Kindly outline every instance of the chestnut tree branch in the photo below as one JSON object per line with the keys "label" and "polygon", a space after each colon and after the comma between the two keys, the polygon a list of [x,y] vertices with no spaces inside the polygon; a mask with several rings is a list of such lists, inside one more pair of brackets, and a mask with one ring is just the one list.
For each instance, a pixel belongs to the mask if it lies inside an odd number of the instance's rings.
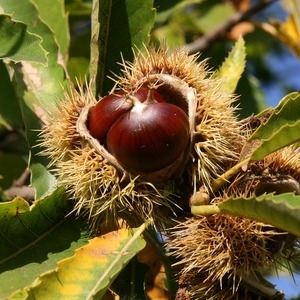
{"label": "chestnut tree branch", "polygon": [[14,181],[11,187],[4,191],[5,196],[12,199],[18,196],[18,197],[22,197],[22,198],[27,200],[28,201],[32,201],[34,198],[34,188],[30,186],[26,185],[29,180],[30,176],[30,172],[27,168],[16,181]]}
{"label": "chestnut tree branch", "polygon": [[243,21],[245,21],[268,6],[276,2],[278,0],[262,0],[245,11],[240,11],[235,14],[225,22],[212,31],[207,34],[202,36],[198,39],[193,42],[186,45],[189,54],[194,54],[205,49],[215,40],[223,36],[233,28],[234,26]]}

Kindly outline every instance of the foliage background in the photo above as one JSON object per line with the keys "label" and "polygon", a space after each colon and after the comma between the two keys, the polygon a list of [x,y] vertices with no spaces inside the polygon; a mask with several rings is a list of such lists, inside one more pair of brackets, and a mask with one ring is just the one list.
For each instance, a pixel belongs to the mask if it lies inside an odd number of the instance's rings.
{"label": "foliage background", "polygon": [[[2,224],[10,224],[1,228],[0,232],[9,242],[9,247],[1,248],[2,256],[10,258],[1,262],[0,281],[12,285],[14,291],[30,284],[32,280],[47,270],[53,269],[58,261],[71,255],[76,248],[87,244],[88,236],[83,220],[60,219],[72,209],[65,204],[64,191],[56,190],[54,195],[49,193],[55,188],[55,180],[46,169],[46,163],[39,156],[34,156],[39,150],[31,147],[37,143],[37,133],[31,130],[40,128],[39,121],[33,111],[42,119],[43,112],[37,109],[33,104],[43,108],[52,103],[62,94],[62,87],[66,82],[66,73],[76,85],[75,77],[81,79],[89,75],[91,54],[90,50],[92,1],[77,0],[51,1],[26,0],[19,3],[8,0],[0,0],[1,25],[4,29],[6,24],[10,35],[0,34],[0,43],[8,47],[1,50],[0,55],[4,60],[0,62],[0,87],[3,92],[0,98],[0,184]],[[293,46],[300,43],[300,26],[286,28],[281,25],[291,26],[286,22],[288,13],[288,1],[205,1],[198,0],[174,1],[158,0],[156,1],[142,1],[145,7],[153,6],[157,8],[151,39],[154,44],[164,39],[169,47],[188,46],[195,40],[208,37],[211,33],[215,33],[205,46],[197,49],[202,52],[201,59],[209,58],[208,63],[212,69],[217,69],[223,62],[232,46],[240,34],[244,36],[247,52],[247,66],[235,92],[240,95],[241,118],[258,112],[270,105],[275,105],[283,96],[292,91],[300,89],[299,77],[300,73],[299,50]],[[103,69],[103,73],[110,75],[109,70],[118,73],[118,66],[115,62],[120,60],[119,52],[123,51],[126,59],[132,59],[132,54],[128,49],[128,40],[123,33],[118,32],[124,24],[110,24],[112,32],[109,42],[113,52]],[[252,6],[265,2],[267,8],[262,8],[241,22],[222,32],[217,31],[218,27],[226,28],[226,22],[238,13],[242,14]],[[48,239],[44,240],[39,232],[30,224],[29,215],[13,220],[15,211],[47,216],[38,220],[43,232],[47,232]],[[11,197],[11,188],[20,192],[28,200],[49,198],[48,202],[40,200],[33,209],[18,197],[13,203],[7,202]],[[15,249],[23,249],[22,254],[29,262],[26,271],[31,273],[31,278],[16,280],[17,268],[25,262]],[[146,14],[150,19],[136,18],[130,15],[129,21],[136,22],[143,25],[146,32],[150,29],[153,16]],[[106,3],[119,5],[113,20],[122,19],[123,8],[122,1],[106,1]],[[9,49],[11,36],[20,37],[21,50]],[[105,78],[99,92],[104,96],[113,84]],[[16,242],[14,235],[8,237],[7,232],[13,232],[13,228],[24,229],[18,234],[23,238]],[[140,40],[139,32],[135,33],[131,32],[129,46]],[[32,175],[30,179],[25,171],[30,160]],[[300,20],[300,9],[293,11],[294,20]],[[13,11],[13,20],[18,22],[14,28],[9,27]],[[293,284],[294,291],[293,296],[299,295],[299,289]],[[30,69],[26,62],[34,62],[35,70]],[[32,188],[26,186],[31,182],[36,189],[34,196]],[[7,253],[15,253],[16,259],[12,259]],[[17,74],[11,82],[12,71]],[[282,280],[285,275],[280,277],[280,284],[285,285]],[[105,7],[105,1],[98,1]],[[42,82],[36,80],[36,73]],[[62,237],[60,241],[55,240],[58,236]],[[25,43],[29,48],[22,48]],[[23,174],[19,181],[14,182]],[[54,217],[49,220],[52,212]],[[104,11],[102,18],[106,16]]]}

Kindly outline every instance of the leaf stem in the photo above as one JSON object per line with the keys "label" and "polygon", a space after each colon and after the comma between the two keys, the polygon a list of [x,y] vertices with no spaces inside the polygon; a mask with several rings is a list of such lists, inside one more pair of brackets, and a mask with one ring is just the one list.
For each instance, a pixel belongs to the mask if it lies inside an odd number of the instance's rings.
{"label": "leaf stem", "polygon": [[191,213],[196,216],[205,216],[215,214],[220,214],[221,212],[220,208],[216,205],[202,205],[198,206],[191,206]]}
{"label": "leaf stem", "polygon": [[[250,160],[250,157],[249,157],[238,163],[224,173],[216,179],[211,183],[211,189],[212,193],[216,193],[230,178],[239,172],[240,168],[241,168],[245,165],[247,165]],[[190,201],[191,210],[197,211],[194,207],[201,206],[211,206],[209,205],[208,205],[210,201],[210,196],[204,186],[199,187],[199,191],[195,193],[191,196]],[[194,213],[197,214],[204,214],[202,213]],[[199,209],[201,211],[202,211],[200,207]],[[207,213],[210,214],[212,213]]]}
{"label": "leaf stem", "polygon": [[211,187],[211,188],[213,192],[217,192],[230,178],[239,172],[240,168],[249,163],[250,158],[248,158],[240,162],[235,165],[212,182]]}

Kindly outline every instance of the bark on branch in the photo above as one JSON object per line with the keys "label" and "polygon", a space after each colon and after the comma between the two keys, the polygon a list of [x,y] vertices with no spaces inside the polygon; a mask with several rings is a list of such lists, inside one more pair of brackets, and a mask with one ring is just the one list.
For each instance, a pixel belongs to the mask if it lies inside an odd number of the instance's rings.
{"label": "bark on branch", "polygon": [[264,9],[268,6],[276,2],[278,0],[262,0],[245,11],[240,11],[235,14],[225,22],[209,33],[201,37],[193,42],[186,45],[188,50],[189,54],[193,54],[202,51],[208,47],[213,41],[223,36],[231,30],[237,24],[247,20],[254,15]]}

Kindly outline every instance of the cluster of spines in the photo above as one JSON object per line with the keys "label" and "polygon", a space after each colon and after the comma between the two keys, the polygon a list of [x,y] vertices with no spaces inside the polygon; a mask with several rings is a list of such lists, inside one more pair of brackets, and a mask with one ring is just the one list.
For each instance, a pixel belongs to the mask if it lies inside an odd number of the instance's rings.
{"label": "cluster of spines", "polygon": [[[43,138],[41,145],[44,149],[43,154],[49,156],[51,160],[50,164],[57,174],[59,184],[65,185],[75,200],[75,210],[88,215],[95,229],[102,221],[118,224],[119,218],[129,220],[129,226],[135,226],[150,218],[158,228],[164,228],[168,213],[177,209],[173,188],[169,189],[170,183],[157,186],[138,177],[125,177],[86,140],[78,133],[77,122],[83,108],[97,104],[89,86],[85,88],[79,86],[79,90],[71,88],[65,93],[65,98],[50,110],[48,121],[41,134]],[[187,164],[188,172],[183,173],[190,175],[194,191],[203,186],[210,192],[210,183],[221,175],[233,162],[238,160],[239,151],[246,135],[242,131],[242,125],[235,115],[236,108],[232,105],[236,98],[222,90],[221,82],[213,78],[213,74],[207,71],[205,62],[198,62],[198,56],[189,56],[183,48],[172,52],[163,47],[158,50],[151,49],[136,53],[134,63],[123,62],[123,76],[117,78],[117,88],[127,93],[135,92],[142,86],[157,88],[164,83],[161,79],[166,74],[180,79],[196,91],[197,100],[192,135],[191,162]],[[192,297],[207,299],[226,299],[237,292],[241,278],[257,270],[276,263],[276,258],[263,246],[280,233],[273,228],[257,222],[236,217],[221,215],[193,218],[181,223],[173,228],[168,246],[179,259],[179,265],[182,266],[181,276],[190,277],[193,284],[191,291]],[[252,166],[263,170],[267,168],[274,174],[287,174],[299,181],[300,177],[299,163],[300,153],[293,146],[272,154]],[[225,191],[223,196],[246,195],[253,192],[249,185],[241,191],[236,184],[242,176],[237,176],[234,184]],[[225,281],[228,287],[222,290]]]}
{"label": "cluster of spines", "polygon": [[[124,72],[123,76],[117,78],[117,82],[125,91],[129,91],[142,85],[149,82],[155,86],[161,84],[159,78],[165,74],[173,76],[180,79],[185,82],[191,87],[195,89],[197,96],[197,102],[195,114],[195,128],[192,128],[193,140],[194,147],[191,156],[193,156],[192,179],[195,190],[202,185],[208,190],[210,190],[210,182],[214,179],[221,175],[228,164],[236,160],[238,155],[237,150],[241,137],[241,125],[238,121],[235,113],[236,109],[233,104],[236,99],[233,95],[229,94],[222,89],[222,82],[213,78],[213,74],[207,71],[206,61],[197,62],[199,58],[195,55],[189,55],[184,48],[173,51],[170,51],[163,47],[158,50],[150,49],[145,53],[139,52],[135,54],[135,59],[133,64],[124,62],[122,64]],[[154,75],[156,80],[153,82],[148,78]]]}
{"label": "cluster of spines", "polygon": [[[171,230],[170,238],[167,246],[177,258],[177,264],[180,269],[178,274],[180,283],[183,277],[187,283],[178,292],[187,294],[193,299],[243,299],[241,295],[248,290],[240,283],[256,272],[262,272],[287,268],[291,271],[290,261],[294,259],[299,245],[293,236],[274,227],[252,220],[224,214],[216,214],[209,216],[201,216],[190,218],[180,223]],[[279,183],[282,176],[287,176],[299,184],[300,175],[299,170],[300,153],[296,146],[292,145],[270,154],[259,161],[249,163],[247,171],[242,171],[218,192],[218,197],[213,198],[212,205],[231,197],[255,197],[256,188],[265,178],[270,177]]]}
{"label": "cluster of spines", "polygon": [[88,215],[92,228],[97,228],[102,221],[113,225],[118,224],[118,220],[123,217],[127,218],[129,225],[136,226],[148,219],[153,219],[158,227],[163,227],[166,222],[162,210],[162,206],[168,207],[172,213],[174,206],[171,191],[157,188],[151,183],[138,180],[138,177],[123,179],[123,175],[88,143],[78,132],[77,122],[83,107],[95,105],[96,100],[92,95],[90,88],[81,86],[78,91],[72,87],[65,94],[65,98],[49,111],[48,121],[41,133],[42,141],[40,145],[44,149],[41,154],[50,157],[50,165],[57,176],[58,184],[66,187],[70,195],[75,201],[74,211]]}

